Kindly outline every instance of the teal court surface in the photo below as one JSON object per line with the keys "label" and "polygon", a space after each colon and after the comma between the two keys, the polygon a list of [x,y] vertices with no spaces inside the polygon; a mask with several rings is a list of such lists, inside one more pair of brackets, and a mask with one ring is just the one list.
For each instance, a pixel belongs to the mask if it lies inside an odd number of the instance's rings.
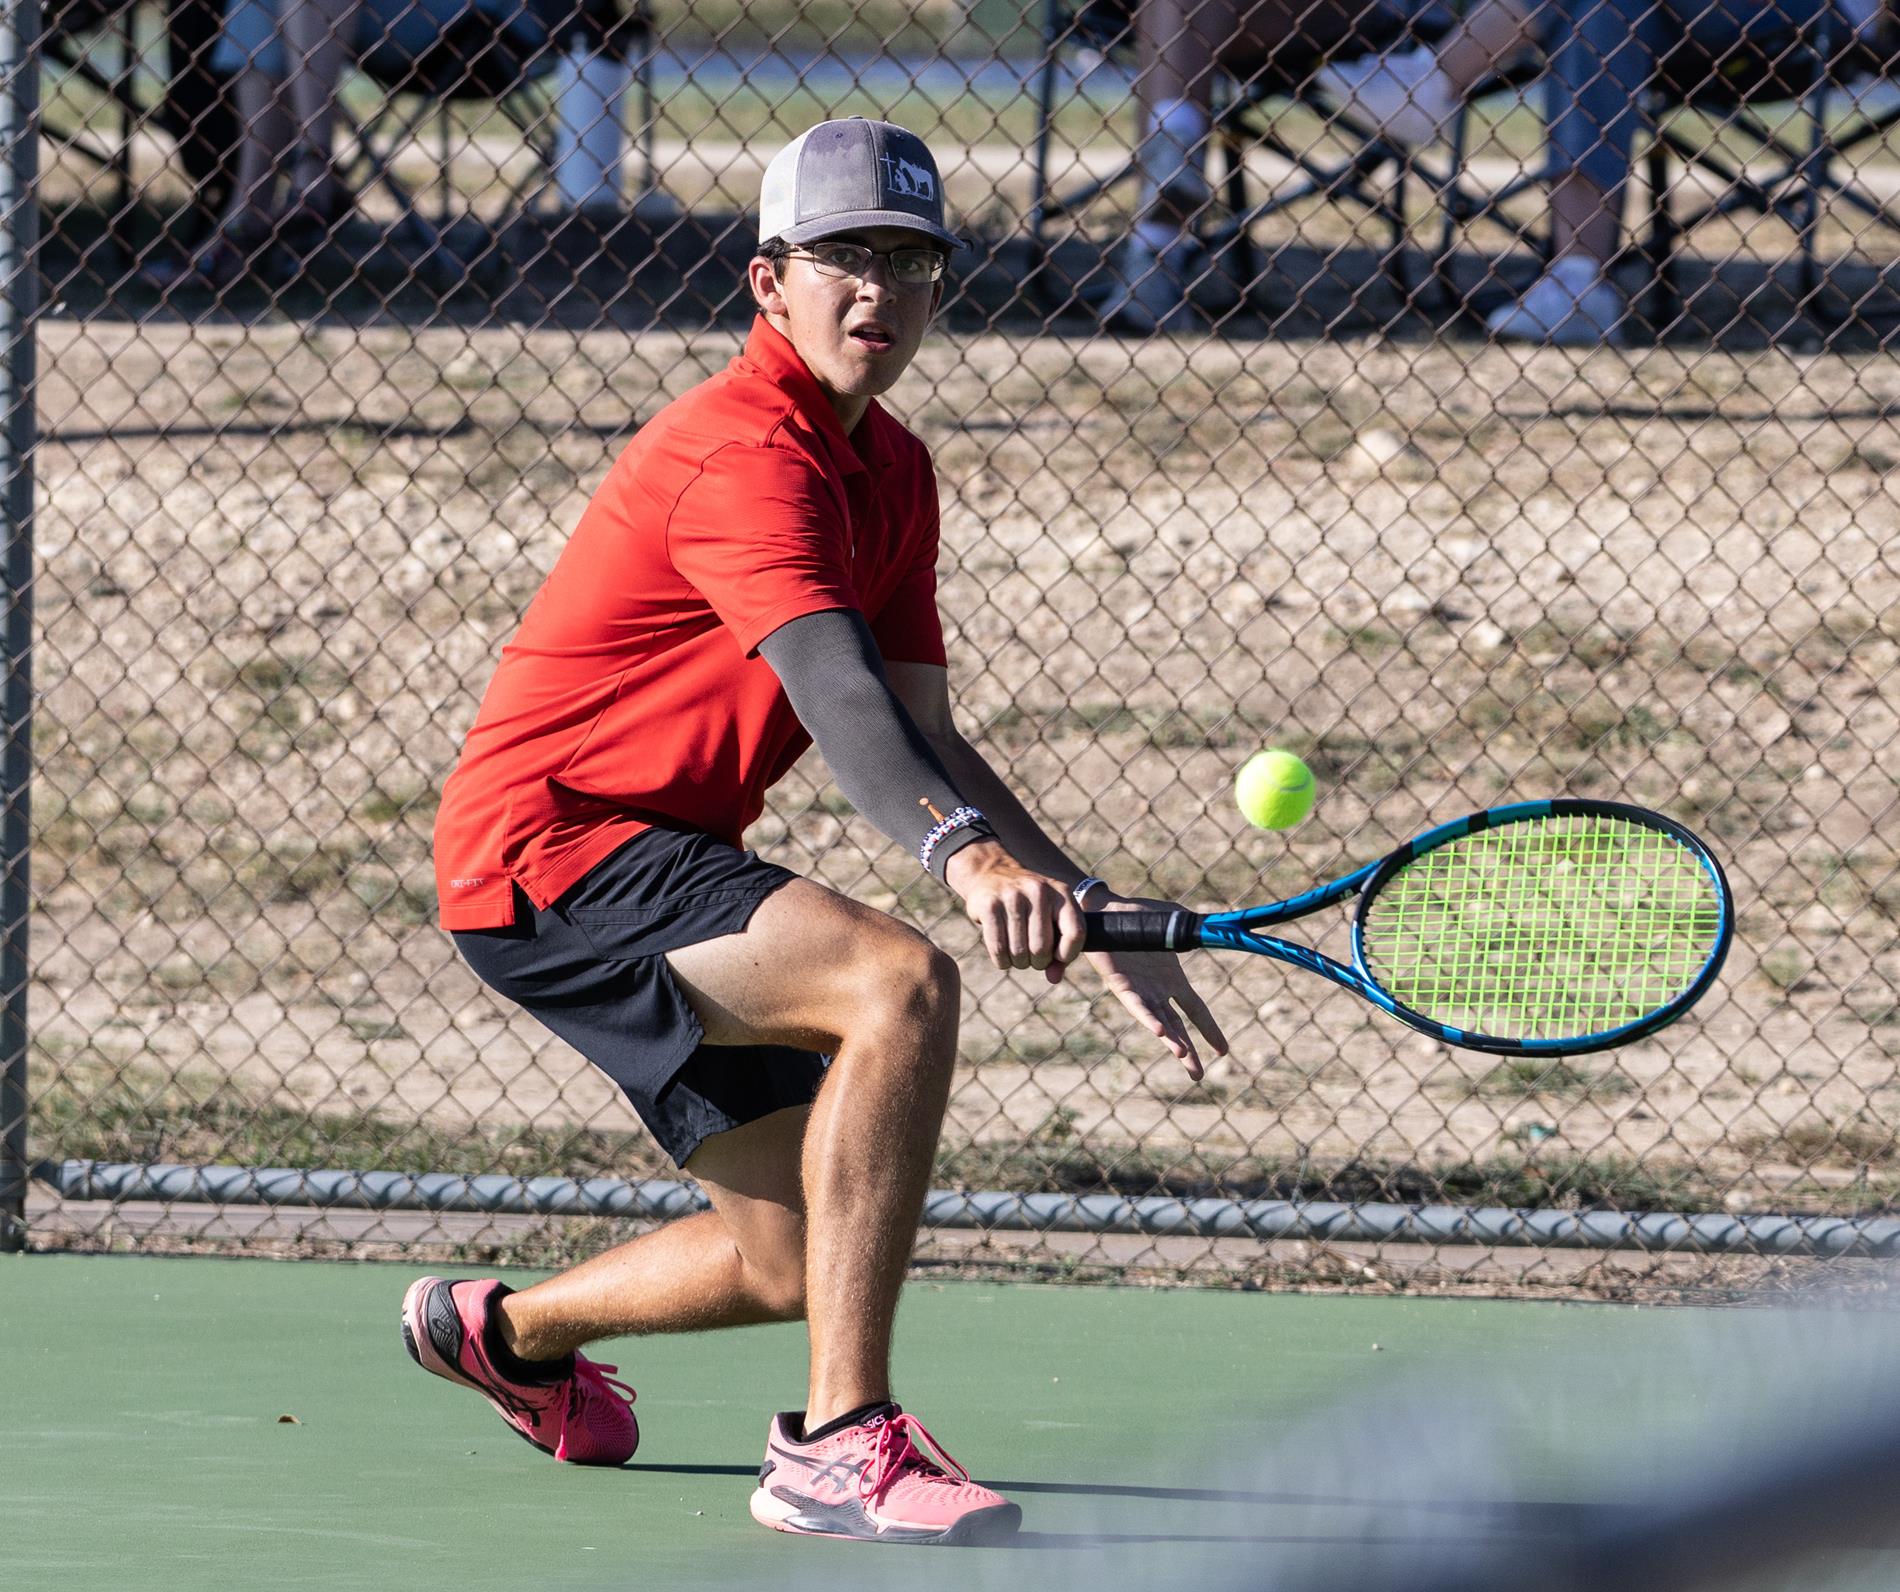
{"label": "teal court surface", "polygon": [[[1499,1498],[1565,1511],[1787,1440],[1790,1420],[1818,1429],[1891,1370],[1897,1333],[1883,1312],[1732,1310],[914,1282],[899,1318],[898,1394],[962,1462],[1024,1505],[1024,1533],[1010,1548],[938,1551],[788,1539],[756,1527],[746,1507],[769,1413],[802,1397],[803,1329],[783,1327],[595,1346],[640,1392],[641,1452],[621,1471],[558,1466],[506,1431],[481,1400],[417,1371],[399,1345],[397,1306],[415,1268],[391,1265],[46,1255],[0,1258],[0,1587],[27,1592],[138,1588],[592,1589],[913,1587],[1257,1589],[1304,1586],[1317,1567],[1366,1565],[1362,1587],[1416,1553],[1485,1545]],[[1824,1574],[1776,1586],[1900,1585],[1900,1554],[1863,1540],[1830,1555]],[[1827,1368],[1818,1385],[1775,1391],[1790,1365]]]}

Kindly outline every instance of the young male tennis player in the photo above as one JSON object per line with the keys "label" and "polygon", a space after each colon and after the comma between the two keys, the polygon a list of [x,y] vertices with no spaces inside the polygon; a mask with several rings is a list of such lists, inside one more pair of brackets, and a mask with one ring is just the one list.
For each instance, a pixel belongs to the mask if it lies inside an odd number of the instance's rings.
{"label": "young male tennis player", "polygon": [[[772,1417],[752,1514],[783,1532],[922,1543],[991,1542],[1016,1530],[1019,1508],[970,1478],[891,1397],[891,1331],[957,1057],[958,969],[914,930],[741,849],[770,789],[814,738],[848,799],[961,898],[996,965],[1060,977],[1082,948],[1081,909],[1131,908],[1062,854],[954,726],[936,591],[939,507],[927,449],[875,402],[909,366],[939,303],[948,250],[938,168],[922,141],[900,127],[852,117],[815,126],[772,159],[763,183],[760,248],[747,273],[759,313],[741,356],[647,422],[610,472],[502,658],[443,799],[435,837],[442,921],[475,971],[603,1069],[713,1206],[518,1293],[495,1281],[418,1280],[401,1307],[405,1345],[422,1367],[485,1396],[522,1436],[560,1460],[619,1465],[637,1446],[631,1390],[576,1351],[599,1338],[807,1319],[811,1375],[804,1410]],[[1092,955],[1107,988],[1199,1076],[1190,1022],[1218,1052],[1226,1041],[1172,956]]]}

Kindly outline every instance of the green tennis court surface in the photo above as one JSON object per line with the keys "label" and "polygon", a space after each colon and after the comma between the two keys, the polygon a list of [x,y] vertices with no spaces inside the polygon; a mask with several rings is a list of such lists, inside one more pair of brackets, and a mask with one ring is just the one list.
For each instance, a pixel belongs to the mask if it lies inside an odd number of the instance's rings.
{"label": "green tennis court surface", "polygon": [[[396,1311],[411,1267],[50,1255],[0,1260],[0,1584],[9,1588],[624,1588],[881,1586],[1090,1588],[1263,1586],[1263,1556],[1388,1533],[1482,1534],[1484,1517],[1459,1495],[1479,1478],[1469,1443],[1398,1414],[1381,1426],[1382,1388],[1441,1389],[1491,1364],[1482,1386],[1512,1497],[1575,1502],[1714,1412],[1744,1405],[1765,1369],[1818,1350],[1834,1365],[1891,1366],[1892,1332],[1829,1316],[1510,1303],[918,1283],[899,1319],[899,1393],[980,1478],[1001,1483],[1025,1506],[1025,1533],[1014,1549],[918,1551],[784,1539],[754,1526],[745,1507],[769,1412],[800,1397],[803,1331],[769,1327],[711,1337],[618,1342],[604,1355],[639,1387],[643,1448],[625,1471],[557,1466],[505,1431],[483,1403],[415,1370],[400,1348]],[[1340,1403],[1373,1422],[1371,1448],[1328,1453]],[[1893,1585],[1900,1555],[1860,1554],[1859,1574],[1881,1565]]]}

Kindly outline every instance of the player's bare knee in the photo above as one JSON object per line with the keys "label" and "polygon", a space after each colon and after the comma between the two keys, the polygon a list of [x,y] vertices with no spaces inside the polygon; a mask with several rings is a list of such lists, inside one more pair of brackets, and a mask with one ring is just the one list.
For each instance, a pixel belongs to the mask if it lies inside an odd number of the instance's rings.
{"label": "player's bare knee", "polygon": [[882,1023],[934,1035],[947,1028],[954,1039],[954,1020],[960,996],[960,973],[954,960],[921,936],[901,927],[897,933],[889,936],[863,968],[863,996],[866,1011]]}

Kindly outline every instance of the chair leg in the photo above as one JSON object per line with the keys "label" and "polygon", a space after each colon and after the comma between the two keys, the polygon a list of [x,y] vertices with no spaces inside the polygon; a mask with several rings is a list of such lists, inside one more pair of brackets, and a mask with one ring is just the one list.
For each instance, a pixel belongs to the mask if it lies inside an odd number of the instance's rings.
{"label": "chair leg", "polygon": [[1450,168],[1441,198],[1439,239],[1430,263],[1430,275],[1440,309],[1449,317],[1461,315],[1468,307],[1460,301],[1451,267],[1457,230],[1461,221],[1462,182],[1468,138],[1470,106],[1462,102],[1454,118],[1450,143]]}
{"label": "chair leg", "polygon": [[1037,125],[1032,158],[1032,184],[1028,225],[1032,256],[1032,280],[1040,281],[1049,264],[1051,250],[1047,235],[1050,188],[1048,166],[1054,109],[1054,84],[1058,64],[1057,57],[1063,14],[1060,0],[1045,0],[1042,59],[1038,71],[1036,99]]}
{"label": "chair leg", "polygon": [[634,74],[640,124],[639,145],[642,163],[640,195],[644,197],[657,193],[659,185],[656,145],[656,126],[654,110],[654,69],[657,45],[650,14],[643,3],[638,9],[643,22],[639,35],[640,43]]}
{"label": "chair leg", "polygon": [[1231,219],[1233,260],[1243,300],[1251,305],[1261,280],[1262,273],[1249,220],[1249,204],[1242,142],[1231,124],[1217,134],[1224,168],[1220,182]]}
{"label": "chair leg", "polygon": [[[113,207],[106,234],[116,268],[125,269],[133,255],[132,241],[122,236],[120,229],[130,225],[133,215],[134,191],[131,167],[132,149],[136,128],[126,104],[116,93],[110,102],[118,120],[118,130],[112,146]],[[115,20],[111,30],[116,52],[117,69],[115,76],[124,82],[129,94],[136,61],[134,42],[128,22]]]}
{"label": "chair leg", "polygon": [[1818,253],[1818,233],[1822,197],[1829,175],[1829,150],[1826,126],[1828,41],[1824,33],[1816,45],[1822,55],[1816,65],[1815,80],[1805,100],[1808,142],[1799,177],[1801,214],[1798,279],[1801,306],[1814,311],[1821,277]]}
{"label": "chair leg", "polygon": [[1402,308],[1408,310],[1415,306],[1418,285],[1411,275],[1406,216],[1407,190],[1411,178],[1418,173],[1408,153],[1397,161],[1391,200],[1390,241],[1383,267],[1383,271]]}
{"label": "chair leg", "polygon": [[438,183],[440,227],[445,231],[453,222],[452,208],[453,180],[451,164],[454,154],[451,142],[451,126],[448,104],[442,101],[437,108],[435,118],[439,146],[436,167]]}
{"label": "chair leg", "polygon": [[1659,329],[1674,321],[1682,307],[1676,260],[1676,227],[1670,204],[1668,176],[1667,146],[1658,129],[1654,129],[1644,156],[1651,214],[1645,256],[1655,300],[1654,323]]}

